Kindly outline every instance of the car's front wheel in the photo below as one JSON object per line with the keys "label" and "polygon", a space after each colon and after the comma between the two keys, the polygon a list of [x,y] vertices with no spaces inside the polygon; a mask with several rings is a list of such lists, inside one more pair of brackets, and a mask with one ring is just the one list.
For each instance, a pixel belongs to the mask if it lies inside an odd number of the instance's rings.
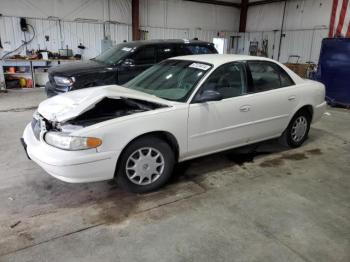
{"label": "car's front wheel", "polygon": [[133,141],[123,152],[118,163],[116,176],[117,182],[122,188],[128,191],[139,193],[149,192],[161,187],[168,181],[172,174],[175,162],[175,158],[174,153],[168,143],[159,138],[151,136],[145,136]]}
{"label": "car's front wheel", "polygon": [[303,143],[307,138],[309,132],[311,121],[311,116],[307,110],[302,110],[298,112],[297,112],[292,119],[289,124],[286,130],[285,130],[280,138],[280,141],[283,145],[294,148],[301,146]]}

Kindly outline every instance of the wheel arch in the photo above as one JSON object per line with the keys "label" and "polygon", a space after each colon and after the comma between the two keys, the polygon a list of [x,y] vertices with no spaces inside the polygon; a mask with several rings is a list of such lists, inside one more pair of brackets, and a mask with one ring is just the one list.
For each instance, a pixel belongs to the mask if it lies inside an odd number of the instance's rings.
{"label": "wheel arch", "polygon": [[304,111],[308,112],[310,114],[311,120],[312,120],[314,112],[313,106],[309,104],[305,105],[304,105],[297,110],[296,111],[293,115],[292,118],[299,112]]}
{"label": "wheel arch", "polygon": [[117,161],[116,166],[115,175],[116,175],[120,161],[120,157],[129,145],[135,141],[141,138],[149,136],[160,138],[166,142],[171,147],[174,152],[175,156],[175,160],[178,161],[179,157],[179,153],[180,151],[178,142],[175,136],[169,132],[167,131],[160,130],[158,131],[151,131],[137,136],[128,142],[123,148]]}
{"label": "wheel arch", "polygon": [[288,125],[289,125],[296,114],[302,111],[305,111],[310,114],[311,120],[311,124],[312,122],[314,110],[312,105],[310,104],[306,104],[302,106],[297,109],[291,114],[290,114],[287,127],[283,130],[285,131],[288,127]]}

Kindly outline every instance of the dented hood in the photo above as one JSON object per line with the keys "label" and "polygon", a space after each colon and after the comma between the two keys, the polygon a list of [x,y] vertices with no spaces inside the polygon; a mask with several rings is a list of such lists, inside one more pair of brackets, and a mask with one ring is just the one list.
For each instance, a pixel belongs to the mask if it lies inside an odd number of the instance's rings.
{"label": "dented hood", "polygon": [[73,119],[78,116],[94,107],[99,102],[103,99],[106,98],[116,99],[125,98],[137,99],[169,106],[173,105],[173,102],[150,95],[145,93],[115,85],[111,85],[107,86],[104,86],[79,90],[55,96],[44,101],[38,106],[38,112],[45,118],[51,121],[60,122],[64,122]]}

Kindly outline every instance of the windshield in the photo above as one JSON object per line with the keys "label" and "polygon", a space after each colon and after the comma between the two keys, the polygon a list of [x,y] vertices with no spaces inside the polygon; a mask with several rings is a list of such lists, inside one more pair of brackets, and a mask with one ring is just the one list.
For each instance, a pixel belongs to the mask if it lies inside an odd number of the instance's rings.
{"label": "windshield", "polygon": [[93,60],[101,62],[107,64],[115,64],[125,57],[129,54],[135,51],[136,47],[131,45],[128,43],[122,43],[124,44],[119,44],[107,50],[96,57],[91,60]]}
{"label": "windshield", "polygon": [[196,85],[209,70],[212,66],[205,63],[182,60],[173,60],[171,59],[155,65],[150,68],[124,85],[125,87],[154,95],[161,98],[169,100],[183,102],[187,100]]}

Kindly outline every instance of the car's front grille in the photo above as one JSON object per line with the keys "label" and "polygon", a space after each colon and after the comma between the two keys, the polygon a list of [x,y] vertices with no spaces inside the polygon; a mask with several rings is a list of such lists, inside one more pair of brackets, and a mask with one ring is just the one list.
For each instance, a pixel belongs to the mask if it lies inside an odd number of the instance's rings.
{"label": "car's front grille", "polygon": [[40,121],[38,119],[34,118],[33,118],[31,122],[31,126],[35,137],[39,140],[40,138],[40,134],[41,130]]}
{"label": "car's front grille", "polygon": [[54,85],[54,90],[58,92],[66,92],[70,89],[69,88],[68,86],[62,86]]}

